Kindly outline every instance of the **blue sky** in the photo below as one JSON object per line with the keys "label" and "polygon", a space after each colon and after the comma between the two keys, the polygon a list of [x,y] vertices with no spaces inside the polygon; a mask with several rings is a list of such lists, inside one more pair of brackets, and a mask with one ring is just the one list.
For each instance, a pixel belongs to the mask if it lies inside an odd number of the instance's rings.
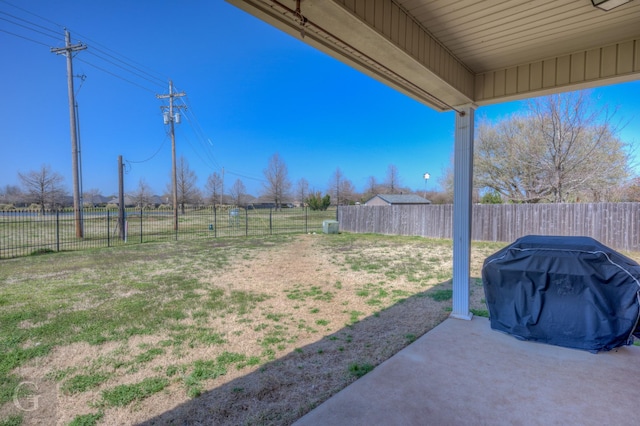
{"label": "blue sky", "polygon": [[[287,165],[291,181],[306,178],[313,189],[325,191],[336,167],[362,191],[370,175],[383,182],[389,164],[397,166],[403,186],[424,190],[423,173],[430,172],[429,189],[435,188],[452,154],[454,114],[434,111],[289,36],[221,0],[165,1],[98,0],[90,2],[75,0],[0,0],[0,51],[4,59],[0,71],[4,97],[0,105],[0,187],[19,184],[17,173],[38,169],[44,163],[64,177],[67,190],[71,190],[71,151],[65,57],[51,53],[49,48],[64,46],[63,26],[70,30],[73,44],[81,41],[89,47],[74,57],[74,75],[86,75],[85,81],[75,78],[80,124],[84,191],[97,187],[105,196],[117,193],[117,157],[122,154],[127,164],[125,191],[132,191],[143,177],[155,193],[162,194],[170,180],[171,158],[170,142],[156,95],[166,93],[171,78],[178,90],[186,92],[189,113],[176,129],[177,153],[184,156],[198,177],[198,185],[203,188],[208,175],[224,167],[226,189],[239,177],[253,196],[259,194],[269,157],[278,152]],[[619,136],[627,142],[640,142],[640,116],[637,101],[640,96],[640,81],[592,90],[598,104],[618,108],[617,118],[628,123]],[[521,101],[479,108],[475,116],[495,120],[524,108]]]}

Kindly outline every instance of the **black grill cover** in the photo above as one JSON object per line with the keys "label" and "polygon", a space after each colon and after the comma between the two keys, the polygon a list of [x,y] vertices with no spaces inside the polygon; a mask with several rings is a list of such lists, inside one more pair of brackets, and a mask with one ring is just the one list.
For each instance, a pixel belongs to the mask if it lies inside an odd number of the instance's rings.
{"label": "black grill cover", "polygon": [[640,313],[640,265],[589,237],[527,236],[519,239],[486,259],[481,272],[492,329],[502,331],[524,340],[531,340],[555,345],[592,351],[607,350],[632,343],[634,335],[640,338],[640,331],[637,327]]}

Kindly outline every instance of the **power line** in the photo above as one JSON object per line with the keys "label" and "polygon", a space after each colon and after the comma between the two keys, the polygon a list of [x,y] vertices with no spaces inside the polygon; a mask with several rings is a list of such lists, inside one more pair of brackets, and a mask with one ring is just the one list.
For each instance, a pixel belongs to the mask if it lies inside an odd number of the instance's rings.
{"label": "power line", "polygon": [[162,149],[168,138],[168,134],[163,140],[160,146],[155,152],[153,155],[148,158],[144,160],[137,161],[131,160],[125,160],[127,163],[138,164],[147,162],[151,160],[157,156],[157,155]]}
{"label": "power line", "polygon": [[[220,165],[212,151],[212,145],[209,138],[207,137],[198,120],[194,109],[191,104],[188,96],[186,96],[180,100],[187,106],[185,116],[190,125],[197,137],[203,147],[204,154],[214,165],[213,169],[223,169]],[[263,183],[268,183],[265,179],[253,176],[246,172],[230,170],[225,167],[225,172],[235,176]],[[194,149],[194,153],[199,156],[203,162],[208,163],[207,159],[203,158],[203,155],[199,153],[197,149],[191,144],[189,139],[185,138],[190,145]]]}
{"label": "power line", "polygon": [[160,86],[160,84],[156,81],[154,81],[140,74],[138,74],[128,69],[123,66],[118,64],[115,62],[105,58],[93,52],[89,51],[88,53],[95,57],[96,57],[117,67],[123,70],[131,73],[149,82],[157,85]]}
{"label": "power line", "polygon": [[[103,54],[114,59],[119,62],[143,74],[142,75],[138,74],[112,62],[105,59],[94,53],[92,54],[123,69],[134,74],[138,75],[142,78],[152,83],[162,86],[164,85],[165,80],[164,80],[149,73],[138,67],[131,65],[119,58],[106,52],[101,49],[92,46],[92,49],[102,53]],[[145,75],[149,77],[145,77]]]}
{"label": "power line", "polygon": [[32,39],[28,37],[17,34],[6,30],[0,29],[0,32],[6,33],[13,36],[24,39],[25,40],[47,47],[47,48],[50,47],[48,44]]}
{"label": "power line", "polygon": [[266,183],[268,182],[264,179],[246,175],[244,174],[232,171],[225,168],[225,172],[229,174],[231,174],[235,176],[241,177],[252,180],[264,183]]}
{"label": "power line", "polygon": [[50,23],[62,29],[64,26],[57,23],[34,13],[28,10],[11,3],[5,0],[0,0],[2,2],[22,11],[38,18],[42,20]]}
{"label": "power line", "polygon": [[[157,81],[160,85],[164,86],[169,78],[163,75],[155,70],[153,70],[146,66],[112,49],[80,33],[76,33],[92,43],[92,49],[94,49],[105,54],[105,55],[110,56],[119,61],[134,69],[136,69],[144,74],[145,74]],[[124,59],[119,59],[118,57],[111,55],[106,52],[111,52],[119,56]],[[102,49],[96,48],[95,45],[102,47]],[[135,64],[135,66],[130,64],[130,63]],[[148,72],[143,69],[145,69],[151,72]]]}
{"label": "power line", "polygon": [[[167,79],[159,77],[161,74],[79,33],[74,32],[84,39],[92,42],[88,53],[112,66],[154,85],[162,86]],[[196,142],[192,142],[189,138],[185,138],[196,155],[213,169],[221,169],[220,163],[216,158],[212,146],[211,139],[207,137],[188,99],[177,98],[184,104],[185,114],[183,114],[194,133]],[[29,25],[25,25],[2,17],[0,19],[9,23],[23,28],[34,33],[48,37],[57,38],[49,33],[60,35],[58,31],[0,10],[0,14],[25,23]],[[155,93],[155,91],[119,73],[78,57],[76,60],[146,91]],[[60,24],[55,22],[5,0],[0,1],[21,11],[60,28],[65,28]],[[1,32],[20,38],[39,45],[49,47],[49,45],[38,40],[6,30],[0,28]],[[244,172],[228,171],[231,175],[262,182],[266,181],[250,175]],[[127,160],[127,163],[140,163],[149,161],[158,155],[166,141],[166,137],[156,152],[150,158],[140,161],[133,161]]]}
{"label": "power line", "polygon": [[29,29],[29,30],[52,38],[57,39],[60,37],[60,33],[58,32],[34,23],[4,12],[0,11],[0,14],[6,15],[18,20],[29,24],[32,26],[43,29],[54,34],[52,35],[35,29],[23,24],[18,23],[6,18],[0,17],[0,20],[4,21],[23,28]]}
{"label": "power line", "polygon": [[155,93],[155,91],[132,81],[117,74],[107,70],[106,69],[80,58],[77,58],[78,61],[82,62],[91,66],[97,69],[113,76],[142,89],[150,92]]}
{"label": "power line", "polygon": [[[148,68],[101,44],[86,37],[85,39],[92,41],[91,49],[100,53],[88,52],[94,56],[139,78],[147,81],[155,85],[162,86],[167,79],[158,77],[161,74]],[[6,12],[0,11],[1,14],[11,17],[15,20],[0,17],[0,19],[9,23],[23,28],[32,32],[57,39],[60,35],[60,32],[12,14]],[[85,60],[80,60],[97,69],[150,92],[151,90],[135,82],[130,79]],[[0,0],[0,2],[4,3],[58,27],[62,27],[62,25],[34,13],[4,0]],[[0,29],[0,31],[19,38],[41,45],[49,46],[38,40],[9,31]],[[13,20],[21,21],[29,25],[22,24]],[[102,48],[94,47],[93,44],[103,47]],[[39,28],[48,32],[41,31],[35,28]],[[54,33],[56,36],[52,35],[46,32]]]}

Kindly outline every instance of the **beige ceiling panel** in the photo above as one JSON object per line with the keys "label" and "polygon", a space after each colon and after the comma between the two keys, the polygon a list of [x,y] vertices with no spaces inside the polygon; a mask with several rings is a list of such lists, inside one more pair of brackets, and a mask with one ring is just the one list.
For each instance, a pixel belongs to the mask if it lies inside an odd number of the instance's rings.
{"label": "beige ceiling panel", "polygon": [[601,72],[600,75],[602,77],[611,77],[616,74],[617,52],[617,46],[609,46],[602,48]]}
{"label": "beige ceiling panel", "polygon": [[523,92],[529,89],[530,81],[530,65],[522,65],[517,68],[517,77],[518,83],[517,88],[517,92]]}
{"label": "beige ceiling panel", "polygon": [[543,85],[543,65],[541,61],[530,64],[530,84],[529,88],[525,89],[524,92],[531,91],[540,90]]}
{"label": "beige ceiling panel", "polygon": [[506,70],[505,94],[508,95],[512,95],[517,93],[518,81],[518,72],[517,67],[513,67]]}
{"label": "beige ceiling panel", "polygon": [[504,96],[505,92],[505,72],[504,70],[500,70],[495,72],[494,77],[494,95],[497,96]]}
{"label": "beige ceiling panel", "polygon": [[579,52],[571,56],[571,74],[570,78],[572,82],[579,83],[585,80],[585,52]]}
{"label": "beige ceiling panel", "polygon": [[571,56],[567,55],[557,58],[556,65],[556,84],[560,86],[565,86],[571,82]]}
{"label": "beige ceiling panel", "polygon": [[589,81],[597,79],[600,75],[601,53],[601,49],[593,49],[586,52],[585,73],[585,80]]}
{"label": "beige ceiling panel", "polygon": [[[536,96],[562,91],[573,90],[638,79],[640,74],[637,58],[638,47],[640,40],[634,40],[612,45],[548,59],[505,69],[499,69],[486,73],[480,74],[483,78],[476,78],[476,103],[481,105]],[[502,79],[505,72],[507,72],[507,91],[497,85]],[[516,93],[511,92],[511,82],[514,78],[517,82],[517,89]],[[492,80],[496,83],[490,88],[481,86]],[[514,70],[518,76],[509,75]]]}
{"label": "beige ceiling panel", "polygon": [[620,74],[624,74],[633,72],[634,46],[634,41],[624,43],[620,43],[618,46],[617,67],[617,72]]}
{"label": "beige ceiling panel", "polygon": [[557,62],[555,58],[554,59],[550,59],[543,61],[543,88],[548,88],[556,86],[556,66]]}

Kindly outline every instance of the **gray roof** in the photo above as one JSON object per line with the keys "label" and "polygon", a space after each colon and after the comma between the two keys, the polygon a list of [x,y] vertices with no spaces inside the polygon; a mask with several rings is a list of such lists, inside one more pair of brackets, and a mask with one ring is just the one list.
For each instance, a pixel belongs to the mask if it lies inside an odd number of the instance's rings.
{"label": "gray roof", "polygon": [[390,204],[430,204],[431,202],[423,197],[413,194],[377,194],[376,196],[380,198]]}

